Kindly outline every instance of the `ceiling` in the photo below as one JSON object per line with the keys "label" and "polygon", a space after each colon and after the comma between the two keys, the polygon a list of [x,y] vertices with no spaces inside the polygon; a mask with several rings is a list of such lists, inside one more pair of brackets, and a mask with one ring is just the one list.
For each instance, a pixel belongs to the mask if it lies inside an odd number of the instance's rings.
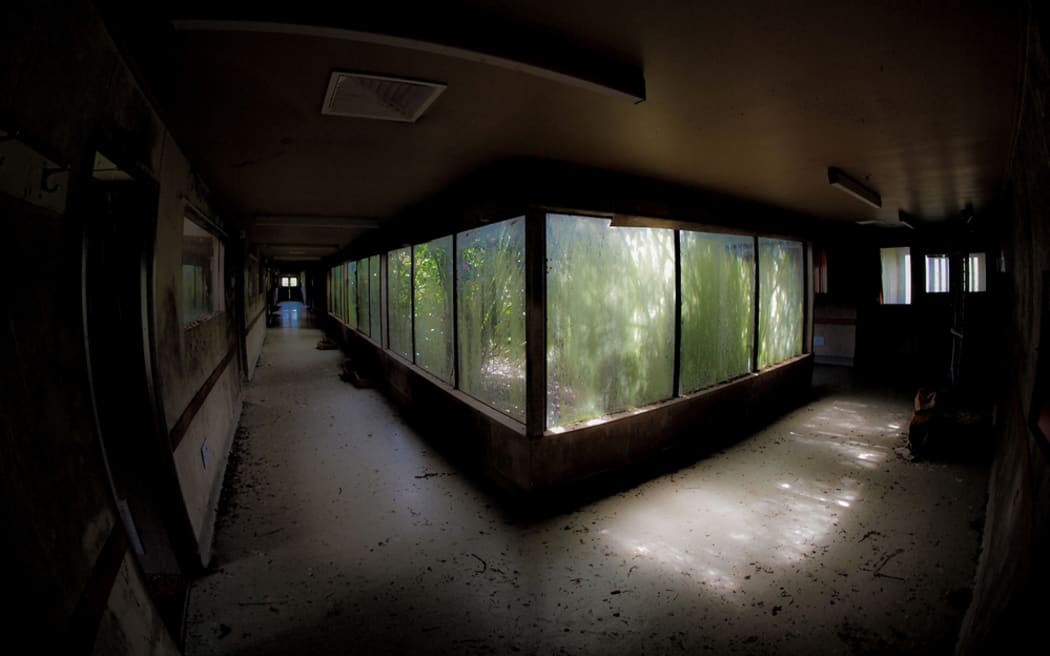
{"label": "ceiling", "polygon": [[[338,15],[302,3],[280,15],[178,3],[167,9],[169,78],[161,109],[171,131],[216,193],[245,215],[266,215],[272,225],[254,233],[268,255],[309,258],[329,254],[372,227],[492,163],[519,157],[542,158],[664,181],[769,204],[820,219],[897,221],[899,209],[929,221],[957,215],[968,203],[981,211],[1000,190],[1016,121],[1021,54],[1019,10],[996,2],[946,3],[878,2],[852,3],[606,1],[430,3],[418,9],[351,8]],[[441,82],[449,85],[416,123],[401,123],[321,115],[321,106],[330,74],[337,69]],[[828,185],[827,167],[837,166],[882,194],[881,210],[864,204]],[[627,90],[644,77],[644,102],[597,88],[603,84]]]}

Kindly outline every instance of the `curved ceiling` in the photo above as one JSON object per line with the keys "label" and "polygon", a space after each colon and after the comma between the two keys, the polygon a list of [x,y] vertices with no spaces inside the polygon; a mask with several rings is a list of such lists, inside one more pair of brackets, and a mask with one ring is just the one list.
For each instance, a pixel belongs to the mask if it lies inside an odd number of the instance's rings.
{"label": "curved ceiling", "polygon": [[[174,4],[166,17],[175,27],[172,88],[161,108],[171,129],[213,188],[245,214],[365,217],[382,221],[490,163],[516,157],[544,158],[656,179],[771,204],[821,219],[896,221],[899,210],[931,220],[956,215],[967,203],[983,208],[1000,189],[1013,133],[1020,86],[1020,12],[997,3],[802,3],[756,2],[706,3],[635,0],[619,2],[458,3],[411,11],[332,14],[300,7],[279,17]],[[337,69],[434,81],[449,85],[416,124],[322,116],[321,105],[330,74]],[[536,63],[547,70],[616,82],[644,76],[644,103],[534,71]],[[872,208],[828,186],[827,167],[837,166],[882,194],[882,209]],[[283,241],[351,240],[360,228],[351,225],[337,235],[294,231]],[[406,47],[416,42],[502,57],[497,63],[433,47]],[[229,20],[218,29],[201,29],[200,21]],[[274,31],[260,31],[239,20],[274,25]],[[329,30],[279,29],[277,23]],[[362,33],[392,36],[398,39],[361,39]]]}

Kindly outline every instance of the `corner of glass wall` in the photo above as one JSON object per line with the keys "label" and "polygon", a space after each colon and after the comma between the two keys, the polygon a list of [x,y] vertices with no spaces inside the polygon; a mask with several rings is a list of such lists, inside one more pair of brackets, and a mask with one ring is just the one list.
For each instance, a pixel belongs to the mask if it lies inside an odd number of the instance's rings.
{"label": "corner of glass wall", "polygon": [[458,343],[458,387],[465,393],[521,422],[525,421],[526,401],[525,216],[458,233],[456,237],[455,282],[457,303],[456,312]]}

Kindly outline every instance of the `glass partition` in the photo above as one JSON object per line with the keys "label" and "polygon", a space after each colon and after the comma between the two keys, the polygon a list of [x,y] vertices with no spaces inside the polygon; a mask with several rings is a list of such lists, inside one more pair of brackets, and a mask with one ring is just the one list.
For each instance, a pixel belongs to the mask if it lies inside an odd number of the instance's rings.
{"label": "glass partition", "polygon": [[460,233],[457,237],[456,269],[458,333],[459,337],[459,388],[491,406],[523,422],[525,411],[525,222],[523,217]]}
{"label": "glass partition", "polygon": [[609,220],[565,215],[547,215],[547,426],[554,427],[590,419],[670,398],[673,394],[675,315],[675,269],[674,232],[668,229],[612,227]]}
{"label": "glass partition", "polygon": [[688,393],[749,373],[752,365],[754,330],[755,253],[753,237],[682,231],[680,236],[681,292],[681,336],[680,393]]}
{"label": "glass partition", "polygon": [[413,247],[414,279],[414,305],[415,363],[447,382],[453,383],[453,267],[452,236],[447,236]]}
{"label": "glass partition", "polygon": [[412,272],[411,247],[407,247],[389,252],[387,260],[388,264],[388,305],[389,349],[410,360],[412,359]]}
{"label": "glass partition", "polygon": [[760,237],[758,241],[759,249],[759,338],[758,369],[764,368],[801,354],[803,350],[804,272],[804,251],[802,242],[764,238]]}

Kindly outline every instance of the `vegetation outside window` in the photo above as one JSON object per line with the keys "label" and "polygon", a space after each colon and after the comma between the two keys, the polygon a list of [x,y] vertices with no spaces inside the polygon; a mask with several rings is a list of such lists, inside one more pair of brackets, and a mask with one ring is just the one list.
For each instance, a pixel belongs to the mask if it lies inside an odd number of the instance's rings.
{"label": "vegetation outside window", "polygon": [[410,360],[412,359],[412,317],[411,313],[412,295],[411,247],[407,247],[389,252],[387,260],[388,264],[388,310],[389,344],[390,350]]}
{"label": "vegetation outside window", "polygon": [[881,304],[911,304],[911,260],[909,247],[880,248],[882,291]]}
{"label": "vegetation outside window", "polygon": [[804,266],[804,251],[802,242],[762,238],[758,238],[759,299],[759,339],[758,368],[764,368],[801,354],[803,350]]}
{"label": "vegetation outside window", "polygon": [[525,218],[519,218],[460,233],[457,237],[456,272],[459,348],[459,388],[493,407],[521,421],[525,419]]}
{"label": "vegetation outside window", "polygon": [[608,220],[552,214],[547,216],[547,423],[551,428],[590,419],[667,399],[673,395],[675,291],[674,231],[665,229],[611,227]]}
{"label": "vegetation outside window", "polygon": [[381,292],[380,255],[374,255],[369,258],[369,296],[370,336],[377,342],[381,342]]}
{"label": "vegetation outside window", "polygon": [[449,383],[453,383],[453,267],[452,236],[447,236],[413,247],[414,273],[414,302],[415,306],[414,327],[416,353],[415,363]]}
{"label": "vegetation outside window", "polygon": [[369,260],[366,258],[357,261],[356,272],[356,295],[357,315],[356,328],[365,335],[369,334],[370,327],[369,286]]}
{"label": "vegetation outside window", "polygon": [[754,328],[755,256],[753,236],[725,235],[682,231],[680,235],[681,283],[681,346],[680,393],[689,393],[746,374],[751,370]]}
{"label": "vegetation outside window", "polygon": [[357,315],[357,262],[352,261],[345,263],[346,282],[344,292],[344,296],[346,307],[346,313],[345,324],[351,327],[356,327],[358,322]]}
{"label": "vegetation outside window", "polygon": [[223,247],[219,238],[189,218],[184,216],[182,239],[181,279],[182,285],[182,322],[184,326],[190,326],[224,311],[223,264]]}

